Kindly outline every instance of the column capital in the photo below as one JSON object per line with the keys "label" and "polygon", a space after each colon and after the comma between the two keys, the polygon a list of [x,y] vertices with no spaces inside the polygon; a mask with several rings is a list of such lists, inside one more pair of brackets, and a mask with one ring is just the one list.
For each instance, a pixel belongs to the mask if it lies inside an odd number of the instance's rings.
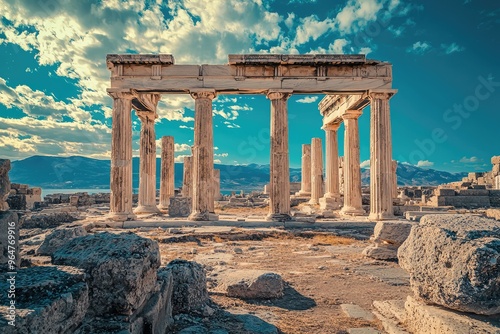
{"label": "column capital", "polygon": [[396,90],[390,89],[392,90],[370,90],[368,93],[369,98],[372,99],[389,99],[398,91]]}
{"label": "column capital", "polygon": [[346,110],[346,111],[342,116],[343,119],[358,119],[362,114],[362,110]]}
{"label": "column capital", "polygon": [[328,123],[330,124],[325,124],[320,128],[326,131],[337,131],[339,128],[341,124],[342,123]]}
{"label": "column capital", "polygon": [[282,99],[286,100],[292,95],[293,91],[294,90],[269,90],[266,95],[267,98],[271,100],[275,100]]}
{"label": "column capital", "polygon": [[158,114],[154,112],[148,111],[136,111],[137,116],[138,116],[141,121],[141,122],[148,121],[153,121],[153,123],[155,119],[158,118]]}
{"label": "column capital", "polygon": [[133,102],[134,108],[139,111],[147,111],[156,112],[157,105],[161,97],[161,95],[160,94],[150,93],[143,93],[139,92],[136,90],[131,90],[131,92],[135,99]]}
{"label": "column capital", "polygon": [[108,95],[114,99],[124,99],[131,100],[135,97],[134,96],[130,91],[116,91],[109,89],[108,88],[107,93]]}
{"label": "column capital", "polygon": [[195,99],[201,99],[203,98],[213,100],[216,96],[216,91],[213,89],[198,89],[194,90],[190,90],[190,95]]}

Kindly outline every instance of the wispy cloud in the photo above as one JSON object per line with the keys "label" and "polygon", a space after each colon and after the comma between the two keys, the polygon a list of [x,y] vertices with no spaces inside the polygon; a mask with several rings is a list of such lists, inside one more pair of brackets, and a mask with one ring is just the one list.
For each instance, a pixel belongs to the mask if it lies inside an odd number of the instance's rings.
{"label": "wispy cloud", "polygon": [[319,97],[317,96],[307,96],[297,100],[296,102],[299,103],[308,104],[313,103],[317,101]]}
{"label": "wispy cloud", "polygon": [[468,158],[465,156],[463,157],[458,161],[461,163],[474,163],[479,162],[479,161],[478,157],[474,156],[473,156],[469,158]]}
{"label": "wispy cloud", "polygon": [[432,167],[434,164],[435,163],[428,160],[422,160],[418,161],[418,162],[416,166],[419,167]]}
{"label": "wispy cloud", "polygon": [[457,52],[461,52],[465,50],[465,47],[460,46],[456,43],[454,42],[450,44],[441,44],[442,49],[443,49],[446,54],[449,54]]}
{"label": "wispy cloud", "polygon": [[417,41],[411,46],[407,48],[407,52],[410,53],[419,54],[423,54],[427,52],[431,49],[431,45],[427,42],[423,41]]}
{"label": "wispy cloud", "polygon": [[361,161],[360,167],[362,168],[366,168],[370,167],[370,160],[366,160],[362,162]]}

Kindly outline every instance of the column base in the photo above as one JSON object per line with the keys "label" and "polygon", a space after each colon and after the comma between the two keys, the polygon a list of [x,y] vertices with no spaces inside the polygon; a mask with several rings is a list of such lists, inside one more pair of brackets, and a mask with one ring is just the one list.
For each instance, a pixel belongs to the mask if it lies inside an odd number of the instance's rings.
{"label": "column base", "polygon": [[343,204],[343,200],[339,197],[328,197],[327,197],[326,193],[325,196],[319,199],[320,209],[323,210],[337,210],[341,208]]}
{"label": "column base", "polygon": [[377,221],[386,220],[392,220],[399,219],[396,217],[392,214],[388,212],[374,212],[376,213],[371,212],[368,217],[369,220]]}
{"label": "column base", "polygon": [[141,205],[139,206],[132,211],[136,214],[145,214],[160,213],[160,210],[155,206],[145,206]]}
{"label": "column base", "polygon": [[319,202],[319,200],[313,199],[311,198],[308,202],[307,204],[312,205],[317,205],[321,204]]}
{"label": "column base", "polygon": [[281,222],[289,221],[292,220],[290,215],[289,214],[277,213],[271,213],[266,216],[266,221]]}
{"label": "column base", "polygon": [[193,212],[188,216],[188,220],[197,221],[217,221],[219,220],[219,216],[217,214],[208,212]]}
{"label": "column base", "polygon": [[365,213],[365,212],[362,208],[348,207],[344,206],[340,211],[340,214],[346,216],[357,216],[364,215]]}
{"label": "column base", "polygon": [[307,192],[299,191],[300,192],[296,192],[295,195],[295,196],[302,197],[309,197],[311,196],[311,192]]}
{"label": "column base", "polygon": [[132,213],[122,213],[110,212],[107,216],[108,219],[115,221],[122,221],[133,220],[137,217]]}

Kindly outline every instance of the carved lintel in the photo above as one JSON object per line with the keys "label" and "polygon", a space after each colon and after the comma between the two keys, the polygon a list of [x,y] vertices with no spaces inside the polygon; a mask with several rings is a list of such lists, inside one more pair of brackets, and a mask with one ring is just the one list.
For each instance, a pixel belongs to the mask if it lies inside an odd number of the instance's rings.
{"label": "carved lintel", "polygon": [[346,111],[342,116],[343,119],[358,119],[362,114],[362,110],[346,110]]}
{"label": "carved lintel", "polygon": [[268,99],[273,100],[282,99],[286,100],[292,95],[293,91],[294,90],[269,90],[266,95]]}
{"label": "carved lintel", "polygon": [[322,129],[326,131],[337,131],[339,128],[341,124],[342,123],[330,123],[322,126]]}
{"label": "carved lintel", "polygon": [[383,90],[385,91],[370,90],[368,94],[368,95],[371,100],[376,99],[389,99],[398,91],[396,90]]}
{"label": "carved lintel", "polygon": [[112,97],[114,99],[126,99],[131,100],[135,97],[134,96],[131,92],[125,91],[107,91],[108,95]]}
{"label": "carved lintel", "polygon": [[204,89],[202,90],[192,90],[190,91],[190,95],[195,99],[201,99],[203,98],[213,100],[216,96],[216,91],[212,89]]}

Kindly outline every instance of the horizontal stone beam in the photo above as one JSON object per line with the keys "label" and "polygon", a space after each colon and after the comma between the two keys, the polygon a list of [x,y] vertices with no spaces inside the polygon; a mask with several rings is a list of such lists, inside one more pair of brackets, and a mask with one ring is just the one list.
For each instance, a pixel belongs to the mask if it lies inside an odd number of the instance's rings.
{"label": "horizontal stone beam", "polygon": [[323,125],[332,124],[337,124],[343,122],[342,116],[346,113],[347,110],[361,110],[369,104],[369,100],[367,92],[362,94],[350,95],[331,95],[325,96],[319,105],[320,112],[323,116]]}
{"label": "horizontal stone beam", "polygon": [[278,54],[231,54],[228,57],[229,65],[251,64],[331,64],[349,63],[356,64],[363,64],[367,62],[365,54],[350,55],[340,54],[314,54],[300,55]]}

